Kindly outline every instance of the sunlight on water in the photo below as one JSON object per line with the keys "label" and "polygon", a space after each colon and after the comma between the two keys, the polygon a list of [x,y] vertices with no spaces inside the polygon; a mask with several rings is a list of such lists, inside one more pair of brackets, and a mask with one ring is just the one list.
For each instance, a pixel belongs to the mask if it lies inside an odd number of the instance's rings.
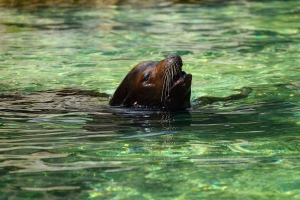
{"label": "sunlight on water", "polygon": [[[11,7],[6,5],[8,1],[2,1],[0,9],[0,139],[0,199],[284,199],[300,199],[299,164],[300,87],[299,80],[300,3],[296,1],[253,1],[249,0],[194,4],[165,2],[111,5],[39,6]],[[201,107],[194,103],[194,108],[186,112],[167,112],[163,110],[108,108],[106,96],[78,94],[72,90],[68,91],[70,96],[62,96],[54,90],[69,88],[76,88],[112,94],[129,70],[141,61],[150,60],[159,61],[172,52],[181,55],[184,63],[183,70],[193,75],[192,99],[202,96],[225,96],[237,93],[236,88],[251,87],[254,91],[244,100],[220,102]]]}

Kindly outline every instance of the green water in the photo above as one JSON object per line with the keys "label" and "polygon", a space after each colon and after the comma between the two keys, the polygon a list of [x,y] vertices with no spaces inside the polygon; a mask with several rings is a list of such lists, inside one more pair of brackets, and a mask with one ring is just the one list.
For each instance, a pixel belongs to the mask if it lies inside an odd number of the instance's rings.
{"label": "green water", "polygon": [[254,90],[246,99],[217,103],[202,107],[196,107],[188,112],[173,112],[128,110],[83,106],[62,111],[58,107],[49,109],[45,103],[29,104],[16,101],[0,101],[0,199],[199,199],[300,199],[300,147],[299,143],[300,109],[299,84],[300,54],[300,1],[229,1],[228,3],[211,5],[162,2],[104,6],[30,7],[0,7],[0,94],[14,94],[29,95],[33,92],[61,89],[68,87],[103,92],[112,94],[127,72],[139,62],[146,60],[160,60],[170,53],[176,53],[182,56],[184,64],[183,70],[193,74],[192,99],[202,96],[224,96],[236,93],[234,89],[251,86]]}

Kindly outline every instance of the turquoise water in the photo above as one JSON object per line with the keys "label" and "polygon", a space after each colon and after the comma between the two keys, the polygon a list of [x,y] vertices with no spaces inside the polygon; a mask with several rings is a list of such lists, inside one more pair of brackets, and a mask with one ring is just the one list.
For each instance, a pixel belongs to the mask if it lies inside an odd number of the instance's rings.
{"label": "turquoise water", "polygon": [[[300,148],[299,144],[300,108],[299,85],[300,47],[300,1],[230,1],[222,4],[194,4],[163,2],[100,6],[66,6],[37,7],[33,6],[0,8],[0,120],[0,199],[284,199],[300,199]],[[127,72],[138,63],[145,60],[160,60],[170,53],[180,54],[184,63],[183,70],[193,74],[192,99],[202,96],[225,96],[233,94],[241,87],[252,87],[253,91],[246,99],[216,103],[202,107],[196,106],[187,112],[168,112],[153,110],[112,109],[106,106],[107,102],[98,97],[55,97],[56,105],[46,91],[67,88],[90,90],[112,94]],[[7,98],[14,94],[21,98]]]}

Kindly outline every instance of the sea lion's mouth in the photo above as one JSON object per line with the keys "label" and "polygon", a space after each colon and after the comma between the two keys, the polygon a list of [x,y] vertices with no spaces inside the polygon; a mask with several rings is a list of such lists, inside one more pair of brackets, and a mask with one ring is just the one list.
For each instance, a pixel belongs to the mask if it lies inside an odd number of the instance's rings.
{"label": "sea lion's mouth", "polygon": [[190,75],[191,74],[186,74],[186,72],[185,71],[181,71],[181,72],[173,77],[173,82],[172,80],[170,90],[174,87],[178,85],[179,84],[185,83],[189,77]]}
{"label": "sea lion's mouth", "polygon": [[161,99],[162,101],[168,97],[172,93],[174,93],[171,91],[180,91],[181,95],[186,95],[182,93],[189,93],[190,91],[192,76],[191,74],[188,74],[184,71],[182,71],[183,62],[180,56],[175,54],[171,54],[165,58],[165,63],[166,61],[165,68],[164,82]]}

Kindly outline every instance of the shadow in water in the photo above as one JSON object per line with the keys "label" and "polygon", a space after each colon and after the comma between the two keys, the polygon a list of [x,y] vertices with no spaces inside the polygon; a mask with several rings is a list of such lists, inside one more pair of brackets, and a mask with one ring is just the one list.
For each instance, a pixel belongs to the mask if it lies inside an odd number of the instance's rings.
{"label": "shadow in water", "polygon": [[[119,135],[123,139],[129,139],[181,133],[182,129],[197,133],[201,133],[207,130],[206,134],[222,131],[232,133],[232,125],[234,125],[234,132],[245,132],[245,129],[249,130],[254,129],[257,131],[265,128],[264,124],[276,124],[277,127],[286,125],[284,120],[278,121],[277,113],[282,117],[286,115],[287,119],[292,114],[291,110],[296,109],[299,104],[284,99],[290,92],[291,85],[278,85],[275,91],[284,94],[281,100],[273,99],[274,95],[259,95],[264,88],[256,87],[250,97],[246,98],[252,90],[243,90],[238,94],[231,95],[227,97],[203,97],[196,99],[194,108],[186,111],[167,110],[147,108],[132,108],[108,107],[108,95],[92,91],[88,91],[76,89],[69,89],[54,91],[35,92],[25,96],[17,94],[0,95],[0,107],[3,124],[11,118],[20,119],[20,123],[27,122],[34,124],[45,123],[52,123],[53,126],[57,123],[78,125],[88,132],[81,133],[87,136],[92,134],[97,135],[107,135],[107,137]],[[208,103],[215,103],[210,105],[202,106]],[[210,125],[210,130],[206,129]],[[103,137],[97,139],[103,140]]]}

